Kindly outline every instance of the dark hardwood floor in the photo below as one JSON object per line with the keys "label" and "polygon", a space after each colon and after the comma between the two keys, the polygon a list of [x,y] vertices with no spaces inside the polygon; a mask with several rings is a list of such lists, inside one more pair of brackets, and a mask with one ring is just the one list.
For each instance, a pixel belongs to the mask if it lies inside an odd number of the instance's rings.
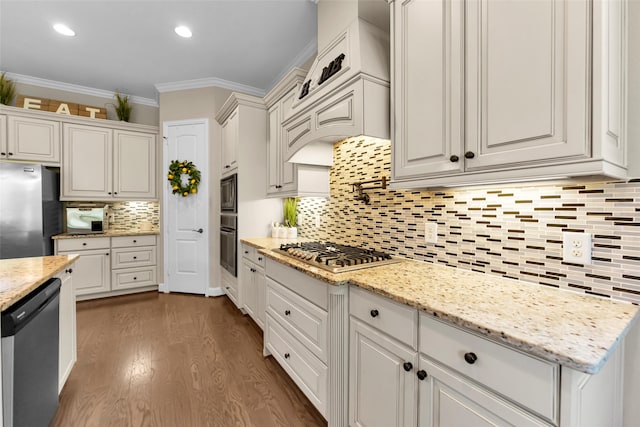
{"label": "dark hardwood floor", "polygon": [[209,298],[179,294],[162,294],[153,292],[77,303],[78,360],[60,396],[59,408],[51,426],[81,426],[85,427],[128,426],[259,426],[326,426],[326,422],[272,357],[262,358],[262,333],[248,316],[243,316],[226,297]]}

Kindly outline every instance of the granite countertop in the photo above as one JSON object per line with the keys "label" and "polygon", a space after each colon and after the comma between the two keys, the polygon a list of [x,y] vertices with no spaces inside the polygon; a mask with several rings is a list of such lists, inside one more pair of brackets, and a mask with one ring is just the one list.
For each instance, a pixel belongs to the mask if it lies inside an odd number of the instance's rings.
{"label": "granite countertop", "polygon": [[71,239],[86,238],[109,237],[127,236],[150,235],[159,235],[159,230],[157,229],[143,231],[143,230],[134,230],[108,230],[104,232],[100,233],[80,234],[75,234],[63,233],[53,236],[52,235],[52,239]]}
{"label": "granite countertop", "polygon": [[531,283],[428,263],[403,259],[398,263],[337,274],[333,274],[281,255],[270,250],[284,243],[284,239],[242,239],[243,242],[259,248],[264,255],[332,285],[354,285],[411,306],[450,323],[473,331],[523,351],[583,372],[593,374],[599,371],[625,335],[637,316],[640,307],[626,303],[547,287]]}
{"label": "granite countertop", "polygon": [[62,255],[38,257],[8,259],[0,260],[0,312],[5,310],[52,277],[77,260],[80,255],[73,254],[69,255]]}

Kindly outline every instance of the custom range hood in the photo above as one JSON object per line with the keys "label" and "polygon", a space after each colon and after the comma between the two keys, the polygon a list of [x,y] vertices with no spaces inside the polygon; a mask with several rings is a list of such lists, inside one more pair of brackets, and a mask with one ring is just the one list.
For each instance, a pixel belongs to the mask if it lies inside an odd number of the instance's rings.
{"label": "custom range hood", "polygon": [[[356,1],[321,1],[318,5],[319,22],[318,27],[319,46],[323,35],[328,41],[318,48],[319,52],[293,104],[290,116],[284,120],[282,132],[286,159],[291,162],[314,165],[331,166],[333,162],[333,144],[343,139],[361,135],[385,139],[390,139],[390,60],[388,22],[388,6],[386,2]],[[341,22],[349,24],[336,31],[332,30]],[[372,13],[371,4],[376,4],[377,10]],[[332,37],[325,35],[329,31],[333,31]],[[372,25],[376,20],[383,25]],[[387,29],[380,28],[386,23]]]}

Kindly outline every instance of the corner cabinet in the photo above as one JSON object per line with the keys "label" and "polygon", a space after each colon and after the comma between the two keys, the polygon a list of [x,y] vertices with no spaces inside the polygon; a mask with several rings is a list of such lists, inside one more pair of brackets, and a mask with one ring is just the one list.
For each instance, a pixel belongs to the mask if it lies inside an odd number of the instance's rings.
{"label": "corner cabinet", "polygon": [[291,113],[293,103],[306,74],[303,70],[295,68],[265,96],[265,103],[268,108],[268,125],[267,154],[268,158],[267,189],[267,197],[329,197],[329,167],[290,163],[286,161],[286,147],[283,136],[283,123]]}
{"label": "corner cabinet", "polygon": [[234,110],[222,124],[222,138],[221,149],[222,171],[222,175],[225,176],[237,171],[238,164],[237,159],[239,125],[238,118],[238,111]]}
{"label": "corner cabinet", "polygon": [[65,123],[63,127],[63,159],[61,200],[112,200],[116,199],[135,200],[156,199],[156,134],[94,126]]}
{"label": "corner cabinet", "polygon": [[394,0],[391,4],[393,87],[393,187],[402,188],[472,184],[530,179],[563,178],[586,175],[603,175],[619,178],[626,177],[625,116],[626,66],[626,1],[544,0],[530,2],[473,0],[466,3],[419,0],[406,1]]}

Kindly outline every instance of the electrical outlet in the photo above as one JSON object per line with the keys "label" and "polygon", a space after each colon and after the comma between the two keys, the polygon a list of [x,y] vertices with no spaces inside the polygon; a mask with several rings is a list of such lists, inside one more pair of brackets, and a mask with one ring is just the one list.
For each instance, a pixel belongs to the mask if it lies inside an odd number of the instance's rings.
{"label": "electrical outlet", "polygon": [[563,261],[568,262],[582,264],[591,264],[591,256],[592,238],[591,234],[587,233],[563,232]]}
{"label": "electrical outlet", "polygon": [[425,222],[424,227],[425,225],[425,242],[428,243],[437,243],[438,237],[437,232],[438,224],[435,222]]}

